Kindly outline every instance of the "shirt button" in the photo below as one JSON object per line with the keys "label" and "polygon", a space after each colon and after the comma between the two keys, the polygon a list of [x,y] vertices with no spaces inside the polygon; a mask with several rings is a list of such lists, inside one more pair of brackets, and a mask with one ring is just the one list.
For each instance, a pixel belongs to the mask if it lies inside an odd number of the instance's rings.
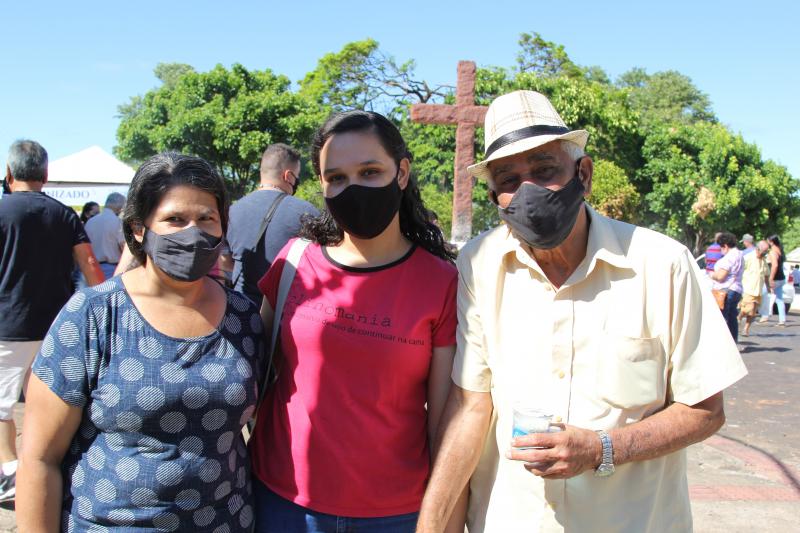
{"label": "shirt button", "polygon": [[558,375],[559,379],[563,379],[565,376],[565,375],[564,371],[559,371],[557,375]]}

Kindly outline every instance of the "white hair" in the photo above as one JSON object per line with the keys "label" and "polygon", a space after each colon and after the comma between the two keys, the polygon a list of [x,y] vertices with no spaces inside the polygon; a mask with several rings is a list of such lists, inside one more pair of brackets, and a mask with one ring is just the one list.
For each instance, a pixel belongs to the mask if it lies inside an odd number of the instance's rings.
{"label": "white hair", "polygon": [[576,161],[581,157],[585,156],[585,151],[577,144],[571,141],[567,140],[558,140],[562,150],[573,160]]}

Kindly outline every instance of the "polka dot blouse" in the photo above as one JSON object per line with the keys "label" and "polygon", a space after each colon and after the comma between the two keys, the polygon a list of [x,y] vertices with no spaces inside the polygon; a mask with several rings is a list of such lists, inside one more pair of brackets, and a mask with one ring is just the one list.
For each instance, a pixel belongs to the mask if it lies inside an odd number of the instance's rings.
{"label": "polka dot blouse", "polygon": [[249,459],[240,431],[254,410],[263,347],[262,326],[257,306],[237,293],[227,290],[227,307],[221,327],[207,336],[181,339],[166,336],[147,323],[132,302],[119,277],[76,293],[64,307],[46,335],[32,371],[67,404],[83,408],[83,419],[62,464],[64,479],[63,530],[101,532],[181,531],[225,533],[249,531],[253,521]]}

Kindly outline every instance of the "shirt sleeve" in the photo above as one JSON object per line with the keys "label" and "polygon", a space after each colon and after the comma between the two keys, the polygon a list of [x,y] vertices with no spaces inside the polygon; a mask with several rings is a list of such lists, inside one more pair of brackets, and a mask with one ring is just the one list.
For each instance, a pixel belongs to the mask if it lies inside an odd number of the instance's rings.
{"label": "shirt sleeve", "polygon": [[73,239],[73,247],[81,244],[91,242],[85,231],[84,226],[80,219],[75,212],[68,208],[67,213],[67,225],[72,229]]}
{"label": "shirt sleeve", "polygon": [[482,322],[475,295],[475,282],[471,263],[469,257],[462,253],[457,260],[458,271],[457,308],[457,328],[456,335],[457,347],[451,376],[455,384],[464,389],[476,392],[488,392],[491,388],[492,376],[488,361]]}
{"label": "shirt sleeve", "polygon": [[673,266],[672,280],[671,341],[670,345],[669,396],[672,401],[690,405],[694,405],[725,389],[746,375],[747,371],[737,348],[711,293],[703,287],[698,277],[699,273],[687,249]]}
{"label": "shirt sleeve", "polygon": [[457,318],[456,303],[458,279],[456,272],[454,271],[447,288],[441,313],[433,327],[432,336],[432,343],[433,347],[451,346],[456,344],[456,336]]}
{"label": "shirt sleeve", "polygon": [[714,270],[717,271],[721,269],[728,270],[729,274],[732,269],[733,265],[733,259],[730,252],[717,260],[714,266]]}
{"label": "shirt sleeve", "polygon": [[278,254],[269,269],[259,281],[258,286],[260,292],[264,295],[274,310],[276,304],[278,288],[282,271],[290,248],[296,239],[290,239]]}
{"label": "shirt sleeve", "polygon": [[85,406],[90,394],[90,384],[95,382],[94,377],[97,373],[100,360],[98,325],[85,292],[77,292],[70,299],[60,312],[51,326],[43,341],[32,368],[33,373],[67,404],[78,407]]}

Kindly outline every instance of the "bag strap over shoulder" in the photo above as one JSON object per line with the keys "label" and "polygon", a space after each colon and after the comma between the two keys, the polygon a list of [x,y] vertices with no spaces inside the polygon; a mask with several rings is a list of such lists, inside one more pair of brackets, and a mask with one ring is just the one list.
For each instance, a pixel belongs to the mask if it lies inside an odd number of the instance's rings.
{"label": "bag strap over shoulder", "polygon": [[[260,242],[263,238],[271,221],[275,214],[279,205],[288,195],[286,192],[281,192],[272,203],[263,218],[256,237],[250,248],[252,250],[256,250]],[[232,283],[232,288],[235,288],[243,272],[240,267],[240,271]]]}
{"label": "bag strap over shoulder", "polygon": [[276,350],[279,337],[279,330],[284,307],[291,285],[293,281],[301,258],[310,241],[298,238],[292,243],[283,266],[279,282],[272,327],[265,378],[262,385],[258,401],[259,405],[262,400],[270,383],[269,378],[273,365],[273,357]]}

